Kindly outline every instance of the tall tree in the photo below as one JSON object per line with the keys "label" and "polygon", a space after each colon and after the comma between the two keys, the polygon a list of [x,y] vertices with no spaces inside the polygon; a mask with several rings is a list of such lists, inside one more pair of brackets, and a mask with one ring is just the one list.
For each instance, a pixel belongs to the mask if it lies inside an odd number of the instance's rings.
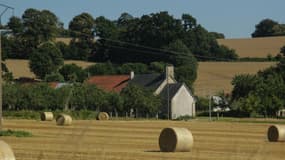
{"label": "tall tree", "polygon": [[118,35],[118,29],[114,23],[114,22],[111,21],[102,16],[95,18],[95,30],[96,36],[99,36],[101,38],[113,39],[117,39]]}
{"label": "tall tree", "polygon": [[279,25],[279,23],[273,20],[269,19],[265,19],[260,22],[260,23],[255,26],[256,29],[255,30],[253,34],[252,32],[252,37],[262,37],[273,36],[275,33],[274,28]]}
{"label": "tall tree", "polygon": [[54,72],[57,72],[60,66],[63,65],[63,60],[62,55],[59,49],[54,44],[50,42],[46,42],[46,43],[41,44],[32,54],[30,57],[30,63],[29,63],[31,71],[33,71],[37,77],[42,79],[48,74],[50,74]]}
{"label": "tall tree", "polygon": [[58,32],[59,26],[59,21],[55,14],[50,11],[46,10],[42,10],[42,11],[34,9],[27,9],[22,16],[23,23],[24,27],[24,31],[23,35],[24,37],[27,41],[31,41],[31,45],[36,48],[36,46],[43,42],[54,39],[56,36]]}
{"label": "tall tree", "polygon": [[94,30],[95,22],[93,17],[88,13],[82,13],[79,15],[75,16],[69,24],[69,29],[73,38],[79,38],[80,40],[93,41],[94,35]]}

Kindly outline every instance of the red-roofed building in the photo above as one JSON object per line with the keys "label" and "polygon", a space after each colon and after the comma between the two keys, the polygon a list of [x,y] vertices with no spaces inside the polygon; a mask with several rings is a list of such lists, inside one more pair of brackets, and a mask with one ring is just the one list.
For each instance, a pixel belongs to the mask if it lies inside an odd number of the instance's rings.
{"label": "red-roofed building", "polygon": [[126,87],[130,78],[130,75],[104,75],[100,76],[93,76],[89,78],[86,82],[88,84],[94,84],[100,88],[106,91],[112,91],[119,92],[125,87]]}

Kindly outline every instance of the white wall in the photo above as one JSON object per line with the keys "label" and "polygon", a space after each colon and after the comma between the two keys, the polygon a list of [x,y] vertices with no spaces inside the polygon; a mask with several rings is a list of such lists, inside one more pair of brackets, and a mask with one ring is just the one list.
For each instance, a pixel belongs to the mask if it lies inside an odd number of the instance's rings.
{"label": "white wall", "polygon": [[195,103],[194,96],[193,98],[189,92],[188,92],[187,88],[183,85],[178,91],[176,95],[172,98],[171,103],[171,119],[175,119],[179,117],[180,116],[189,115],[194,117],[196,114],[195,107]]}

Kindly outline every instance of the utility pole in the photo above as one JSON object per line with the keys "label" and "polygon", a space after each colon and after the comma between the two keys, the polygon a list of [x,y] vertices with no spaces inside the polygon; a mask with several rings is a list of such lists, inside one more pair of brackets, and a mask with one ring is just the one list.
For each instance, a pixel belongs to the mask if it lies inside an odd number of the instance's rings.
{"label": "utility pole", "polygon": [[12,10],[12,16],[14,16],[14,8],[10,6],[4,4],[0,4],[0,6],[5,8],[0,14],[0,24],[2,27],[2,17],[6,12],[9,8],[10,9]]}
{"label": "utility pole", "polygon": [[212,98],[210,93],[209,98],[209,121],[212,121],[211,114],[211,102]]}
{"label": "utility pole", "polygon": [[2,122],[3,118],[2,113],[2,102],[3,104],[2,99],[2,82],[3,84],[2,75],[2,32],[7,32],[11,30],[4,29],[0,29],[0,64],[1,62],[0,67],[0,74],[1,72],[0,79],[0,131],[2,131]]}

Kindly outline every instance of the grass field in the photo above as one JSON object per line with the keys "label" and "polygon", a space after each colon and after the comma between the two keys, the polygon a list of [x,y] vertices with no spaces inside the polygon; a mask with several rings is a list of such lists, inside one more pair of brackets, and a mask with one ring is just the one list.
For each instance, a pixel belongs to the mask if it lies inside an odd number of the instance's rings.
{"label": "grass field", "polygon": [[[285,143],[271,143],[267,141],[266,133],[270,124],[266,123],[248,123],[226,122],[209,122],[206,120],[194,120],[190,122],[176,121],[79,121],[75,121],[73,125],[64,127],[56,126],[54,122],[44,122],[29,120],[4,120],[4,128],[23,130],[31,132],[35,136],[22,138],[12,137],[1,137],[12,147],[17,160],[72,160],[70,159],[79,160],[134,160],[132,159],[141,160],[171,160],[175,159],[184,160],[271,160],[283,160]],[[159,152],[158,139],[160,132],[164,127],[183,127],[188,128],[192,132],[194,139],[194,146],[192,152],[176,153],[165,153]]]}
{"label": "grass field", "polygon": [[[231,82],[233,77],[237,74],[245,73],[254,74],[261,70],[269,67],[275,64],[275,62],[199,62],[198,72],[198,76],[196,81],[194,85],[195,90],[195,94],[201,96],[205,96],[210,94],[214,94],[220,91],[224,91],[228,93],[232,90]],[[29,69],[28,62],[27,60],[6,60],[6,63],[9,70],[12,71],[15,78],[22,77],[36,77]],[[84,68],[85,68],[95,63],[88,62],[78,61],[65,61],[66,64],[74,63]]]}
{"label": "grass field", "polygon": [[285,45],[285,37],[269,37],[265,38],[258,38],[238,39],[218,39],[218,43],[229,47],[230,48],[235,49],[240,58],[249,57],[253,57],[266,58],[268,54],[272,54],[270,55],[275,56],[280,52],[281,47]]}

